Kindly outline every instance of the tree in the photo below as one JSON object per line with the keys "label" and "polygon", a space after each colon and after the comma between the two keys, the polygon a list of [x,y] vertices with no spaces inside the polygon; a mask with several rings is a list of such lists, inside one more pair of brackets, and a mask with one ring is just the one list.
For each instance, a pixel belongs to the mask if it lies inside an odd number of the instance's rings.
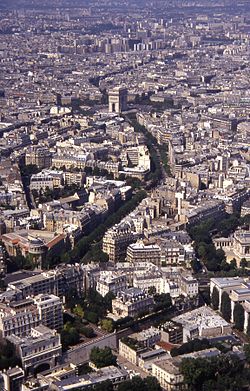
{"label": "tree", "polygon": [[212,305],[214,310],[218,310],[219,306],[219,293],[218,289],[214,286],[212,293],[212,295],[211,299]]}
{"label": "tree", "polygon": [[114,389],[113,390],[113,385],[111,381],[109,380],[105,381],[100,383],[101,384],[96,384],[93,388],[94,391],[113,391]]}
{"label": "tree", "polygon": [[67,290],[66,289],[65,296],[65,301],[66,307],[72,310],[73,309],[75,309],[75,306],[81,302],[82,298],[80,298],[78,293],[76,289],[72,288],[71,288]]}
{"label": "tree", "polygon": [[223,260],[221,264],[221,270],[227,272],[231,270],[232,268],[233,270],[233,264],[231,267],[231,263],[230,265],[226,260]]}
{"label": "tree", "polygon": [[99,176],[101,173],[100,169],[96,166],[95,166],[93,170],[93,175],[95,176]]}
{"label": "tree", "polygon": [[31,164],[27,165],[23,165],[19,168],[21,168],[21,174],[24,176],[30,176],[34,174],[36,174],[40,171],[38,167],[34,164]]}
{"label": "tree", "polygon": [[102,320],[101,321],[101,327],[103,330],[109,332],[107,333],[112,333],[114,329],[114,324],[112,320],[113,319],[104,319]]}
{"label": "tree", "polygon": [[195,258],[196,259],[192,259],[190,263],[191,266],[194,272],[195,273],[199,273],[202,268],[200,261]]}
{"label": "tree", "polygon": [[230,322],[231,318],[231,301],[227,292],[223,292],[222,294],[221,301],[221,311],[222,315],[227,322]]}
{"label": "tree", "polygon": [[107,309],[107,310],[111,312],[112,310],[112,300],[116,298],[115,294],[111,291],[107,293],[104,298],[104,302],[105,306]]}
{"label": "tree", "polygon": [[118,390],[119,391],[145,391],[145,385],[144,380],[137,376],[136,376],[129,380],[124,382],[119,385]]}
{"label": "tree", "polygon": [[79,342],[80,338],[79,332],[77,330],[71,323],[67,322],[64,327],[64,328],[61,333],[61,337],[62,345],[63,350],[67,350],[69,346],[71,346],[75,345]]}
{"label": "tree", "polygon": [[150,376],[144,379],[139,378],[141,377],[136,376],[129,380],[125,381],[119,384],[117,390],[120,391],[161,391],[161,389],[160,385],[158,381],[155,377]]}
{"label": "tree", "polygon": [[14,367],[17,365],[21,365],[19,358],[16,356],[16,352],[15,347],[10,341],[2,339],[0,339],[0,370],[9,369],[10,367]]}
{"label": "tree", "polygon": [[250,344],[245,344],[244,347],[244,351],[246,359],[246,361],[249,365],[250,363]]}
{"label": "tree", "polygon": [[198,248],[198,255],[202,260],[206,260],[205,259],[207,255],[206,243],[205,245],[205,243],[201,243]]}
{"label": "tree", "polygon": [[170,307],[172,305],[172,301],[171,297],[169,293],[163,293],[161,294],[156,294],[154,297],[156,302],[159,303],[165,303],[163,304],[167,307]]}
{"label": "tree", "polygon": [[145,391],[145,385],[143,379],[142,380],[139,376],[135,376],[134,378],[133,376],[131,383],[132,381],[132,389],[138,391]]}
{"label": "tree", "polygon": [[202,359],[198,359],[196,360],[192,358],[184,358],[181,362],[180,370],[184,377],[184,381],[188,386],[190,390],[201,390],[203,382],[207,379],[207,366],[202,366],[203,361]]}
{"label": "tree", "polygon": [[80,304],[77,304],[73,310],[73,313],[80,318],[83,318],[84,317],[84,313],[83,309]]}
{"label": "tree", "polygon": [[237,262],[235,258],[233,258],[230,262],[230,268],[232,269],[236,269],[237,267]]}
{"label": "tree", "polygon": [[158,381],[155,377],[150,376],[145,379],[144,378],[145,388],[147,391],[161,391],[161,387]]}
{"label": "tree", "polygon": [[236,303],[234,309],[233,313],[235,326],[239,331],[243,331],[244,329],[244,310],[241,304],[240,303]]}
{"label": "tree", "polygon": [[248,320],[247,331],[247,335],[250,336],[250,316],[248,316]]}
{"label": "tree", "polygon": [[110,347],[106,347],[103,349],[98,348],[100,347],[94,347],[91,351],[90,356],[90,360],[94,363],[97,368],[101,368],[103,367],[112,365],[116,365],[116,356],[113,355]]}
{"label": "tree", "polygon": [[222,354],[218,356],[209,358],[199,358],[195,359],[191,358],[184,358],[181,363],[180,370],[184,377],[184,381],[187,385],[189,390],[199,391],[202,390],[218,390],[225,391],[242,390],[242,384],[244,384],[244,363],[235,355],[231,355],[227,356]]}
{"label": "tree", "polygon": [[240,266],[244,269],[248,266],[248,262],[247,262],[246,258],[242,258],[240,262]]}
{"label": "tree", "polygon": [[95,312],[89,311],[85,311],[85,319],[87,319],[90,323],[97,324],[98,322],[98,316]]}
{"label": "tree", "polygon": [[117,390],[118,391],[134,391],[134,389],[132,387],[132,381],[130,380],[126,380],[128,381],[125,381],[119,384]]}
{"label": "tree", "polygon": [[81,330],[82,334],[86,337],[88,338],[92,338],[96,336],[96,335],[93,328],[91,327],[82,327]]}
{"label": "tree", "polygon": [[150,288],[149,286],[148,293],[148,294],[153,296],[154,295],[156,294],[156,290],[155,286],[151,286]]}

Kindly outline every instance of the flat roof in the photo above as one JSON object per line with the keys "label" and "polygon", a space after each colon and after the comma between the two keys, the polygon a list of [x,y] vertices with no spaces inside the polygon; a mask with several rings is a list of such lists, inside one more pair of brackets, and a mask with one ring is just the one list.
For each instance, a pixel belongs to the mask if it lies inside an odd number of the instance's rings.
{"label": "flat roof", "polygon": [[229,323],[227,322],[219,315],[209,307],[208,306],[205,306],[198,308],[181,315],[178,316],[172,319],[174,321],[179,323],[183,325],[183,327],[190,329],[192,329],[196,327],[200,329],[207,329],[217,327],[225,327],[229,325]]}

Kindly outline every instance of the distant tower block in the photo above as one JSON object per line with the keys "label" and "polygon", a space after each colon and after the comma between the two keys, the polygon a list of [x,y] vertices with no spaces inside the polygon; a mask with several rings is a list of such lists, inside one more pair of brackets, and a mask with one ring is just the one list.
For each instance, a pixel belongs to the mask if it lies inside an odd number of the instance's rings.
{"label": "distant tower block", "polygon": [[109,112],[120,113],[127,110],[127,89],[122,87],[115,87],[115,88],[109,91]]}

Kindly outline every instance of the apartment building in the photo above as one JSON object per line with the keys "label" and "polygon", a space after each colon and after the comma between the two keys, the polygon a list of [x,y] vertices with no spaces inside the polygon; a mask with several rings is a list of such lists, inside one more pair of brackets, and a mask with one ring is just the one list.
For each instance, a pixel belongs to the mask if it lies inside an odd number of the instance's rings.
{"label": "apartment building", "polygon": [[155,293],[162,294],[160,293],[165,293],[167,292],[163,292],[165,285],[163,281],[163,278],[162,273],[160,270],[152,268],[148,268],[150,269],[142,270],[135,270],[133,274],[133,287],[138,288],[147,292],[151,289],[155,289]]}
{"label": "apartment building", "polygon": [[120,261],[125,260],[127,248],[131,243],[135,242],[136,238],[133,232],[132,233],[129,224],[120,224],[119,226],[117,225],[110,229],[106,232],[103,238],[103,251],[108,254],[110,261],[116,263]]}
{"label": "apartment building", "polygon": [[77,265],[59,265],[56,269],[45,272],[43,272],[23,278],[19,278],[19,274],[17,274],[16,279],[8,284],[8,289],[21,292],[23,298],[26,298],[28,296],[35,296],[41,294],[53,294],[61,298],[71,289],[75,289],[80,295],[84,289],[84,273],[80,265],[76,264]]}
{"label": "apartment building", "polygon": [[233,251],[236,258],[236,259],[240,260],[244,258],[248,261],[250,261],[250,229],[248,230],[236,230],[233,236]]}
{"label": "apartment building", "polygon": [[53,330],[61,330],[63,326],[63,308],[62,303],[59,297],[51,294],[52,295],[46,294],[41,294],[34,297],[34,304],[35,304],[38,310],[41,321],[42,324],[47,327]]}
{"label": "apartment building", "polygon": [[212,348],[210,349],[206,349],[202,351],[199,351],[188,354],[185,354],[178,357],[164,359],[156,362],[153,362],[152,367],[152,376],[156,377],[160,384],[160,385],[164,391],[183,391],[187,390],[187,386],[184,382],[184,377],[181,372],[180,366],[183,359],[187,358],[191,358],[195,359],[200,357],[201,358],[206,358],[215,357],[222,353],[216,348]]}
{"label": "apartment building", "polygon": [[158,245],[154,244],[146,244],[145,245],[143,241],[137,241],[136,243],[132,243],[127,247],[126,258],[127,261],[132,263],[135,264],[139,262],[150,262],[158,266],[162,265],[161,264],[161,249]]}
{"label": "apartment building", "polygon": [[185,213],[186,223],[191,226],[199,223],[209,218],[219,219],[225,216],[225,205],[223,201],[217,200],[205,200],[207,201],[203,201],[201,205],[195,206],[190,206]]}
{"label": "apartment building", "polygon": [[26,381],[25,385],[23,387],[23,391],[34,391],[34,379],[40,391],[41,390],[46,391],[52,389],[56,391],[65,391],[69,390],[76,391],[88,391],[97,388],[97,386],[101,388],[103,383],[107,381],[111,381],[115,389],[117,389],[118,385],[126,380],[130,379],[127,370],[112,366],[105,367],[84,375],[78,375],[74,369],[72,369],[72,363],[66,367],[65,365],[59,367],[52,370],[46,375],[38,374],[36,378],[31,378],[30,381]]}
{"label": "apartment building", "polygon": [[174,344],[182,344],[183,342],[183,328],[181,324],[174,322],[171,320],[166,322],[160,326],[161,335],[161,339],[162,341]]}
{"label": "apartment building", "polygon": [[96,289],[103,297],[110,292],[112,292],[115,296],[121,291],[125,290],[127,287],[127,280],[126,275],[121,274],[121,273],[110,271],[102,271],[97,282]]}
{"label": "apartment building", "polygon": [[184,296],[192,298],[192,297],[196,297],[198,294],[198,289],[199,285],[198,284],[198,280],[191,275],[187,275],[181,274],[179,280],[179,284],[181,292]]}
{"label": "apartment building", "polygon": [[181,391],[186,389],[184,382],[184,378],[180,371],[180,361],[176,359],[171,359],[167,360],[162,360],[158,362],[152,364],[152,376],[156,377],[160,384],[160,385],[164,391]]}
{"label": "apartment building", "polygon": [[162,261],[166,262],[167,265],[182,264],[185,262],[185,250],[183,245],[177,241],[175,240],[164,240],[163,244],[162,245],[162,258],[161,256]]}
{"label": "apartment building", "polygon": [[67,171],[65,172],[64,173],[64,180],[67,185],[70,186],[75,184],[76,185],[79,187],[82,187],[84,184],[86,178],[86,174],[84,171],[78,172],[73,172]]}
{"label": "apartment building", "polygon": [[152,364],[165,358],[170,358],[170,355],[163,349],[158,346],[162,344],[160,342],[161,336],[161,332],[157,329],[153,327],[150,328],[138,333],[132,334],[128,337],[122,338],[119,342],[119,355],[124,358],[128,361],[137,366],[149,374],[151,374],[152,368]]}
{"label": "apartment building", "polygon": [[0,333],[2,338],[8,337],[12,335],[21,336],[25,336],[29,334],[32,328],[36,327],[41,324],[41,321],[38,309],[33,303],[34,300],[28,299],[17,302],[12,303],[8,306],[1,303],[0,308]]}
{"label": "apartment building", "polygon": [[[69,210],[57,210],[53,211],[44,213],[44,224],[46,229],[51,232],[60,232],[60,233],[64,232],[64,227],[70,224],[78,227],[83,230],[90,224],[91,218],[87,211],[81,211],[81,212]],[[94,209],[93,212],[94,215]]]}
{"label": "apartment building", "polygon": [[143,291],[137,288],[130,288],[119,293],[116,298],[112,300],[112,312],[114,316],[118,318],[123,318],[128,316],[131,317],[136,317],[141,313],[150,311],[152,309],[154,302],[153,298],[147,294]]}
{"label": "apartment building", "polygon": [[37,174],[33,174],[30,179],[30,189],[39,191],[41,190],[45,191],[48,187],[51,191],[52,189],[61,187],[63,183],[63,178],[64,176],[63,171],[48,170],[44,170]]}
{"label": "apartment building", "polygon": [[29,147],[25,155],[25,164],[28,165],[35,165],[40,169],[44,168],[48,168],[51,166],[52,156],[48,148],[39,146],[32,146],[30,147]]}
{"label": "apartment building", "polygon": [[39,192],[40,190],[45,191],[46,189],[53,190],[54,188],[54,183],[53,178],[52,176],[47,174],[39,173],[40,174],[35,174],[31,176],[30,183],[30,189],[31,191],[35,190]]}
{"label": "apartment building", "polygon": [[68,170],[73,169],[71,168],[76,168],[80,170],[84,170],[87,160],[89,160],[91,156],[92,155],[86,154],[88,155],[77,155],[79,156],[74,155],[70,156],[71,155],[54,155],[52,159],[52,166],[53,166],[57,169],[64,168],[64,167]]}
{"label": "apartment building", "polygon": [[126,151],[128,163],[130,165],[139,167],[144,169],[145,170],[150,170],[151,166],[150,155],[147,146],[143,145],[139,145],[137,146],[128,148]]}

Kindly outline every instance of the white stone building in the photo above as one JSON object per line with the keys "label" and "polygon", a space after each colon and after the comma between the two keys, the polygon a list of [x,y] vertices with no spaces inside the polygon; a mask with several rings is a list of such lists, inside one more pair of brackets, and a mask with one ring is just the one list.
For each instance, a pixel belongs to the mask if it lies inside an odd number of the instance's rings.
{"label": "white stone building", "polygon": [[42,368],[48,369],[56,366],[62,353],[62,347],[60,337],[56,332],[42,325],[31,329],[31,333],[26,337],[22,338],[14,335],[7,338],[16,346],[17,353],[21,360],[23,369],[25,370],[26,374],[32,373],[35,369]]}

